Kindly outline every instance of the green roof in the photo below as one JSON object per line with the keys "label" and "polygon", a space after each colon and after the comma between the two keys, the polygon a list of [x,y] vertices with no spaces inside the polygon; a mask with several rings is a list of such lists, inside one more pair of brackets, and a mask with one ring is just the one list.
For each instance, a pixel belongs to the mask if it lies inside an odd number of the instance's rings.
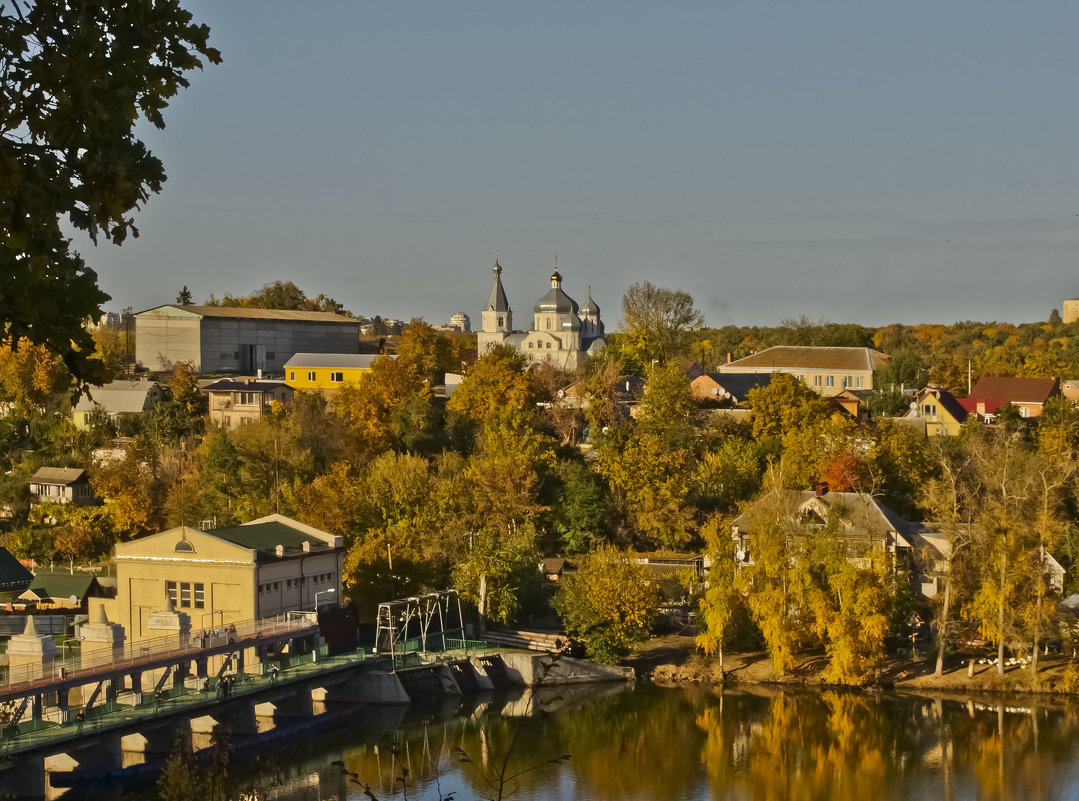
{"label": "green roof", "polygon": [[55,599],[65,599],[76,596],[80,602],[84,600],[96,583],[96,577],[88,574],[52,573],[38,572],[33,578],[28,589],[40,597],[47,597]]}
{"label": "green roof", "polygon": [[32,573],[24,566],[8,551],[0,546],[0,591],[22,591],[28,587],[33,577]]}
{"label": "green roof", "polygon": [[213,530],[207,533],[242,547],[262,552],[273,553],[277,545],[282,545],[288,551],[301,551],[304,543],[309,544],[311,550],[328,547],[328,543],[323,540],[305,533],[282,522],[273,521]]}

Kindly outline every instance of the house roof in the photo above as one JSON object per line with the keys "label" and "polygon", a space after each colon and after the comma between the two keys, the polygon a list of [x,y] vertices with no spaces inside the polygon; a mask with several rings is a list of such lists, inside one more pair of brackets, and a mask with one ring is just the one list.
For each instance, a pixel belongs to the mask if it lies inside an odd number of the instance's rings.
{"label": "house roof", "polygon": [[200,388],[204,392],[242,391],[255,392],[272,392],[281,388],[292,389],[283,381],[254,380],[220,379]]}
{"label": "house roof", "polygon": [[34,575],[24,566],[8,551],[0,546],[0,591],[8,592],[26,589],[30,584]]}
{"label": "house roof", "polygon": [[1059,381],[1054,378],[1029,378],[985,376],[978,380],[969,394],[969,398],[978,401],[989,399],[1004,399],[1005,403],[1044,403],[1053,395],[1059,391]]}
{"label": "house roof", "polygon": [[772,378],[771,373],[706,373],[705,376],[715,382],[718,386],[729,394],[734,402],[738,403],[744,401],[749,390],[770,385]]}
{"label": "house roof", "polygon": [[261,555],[274,556],[277,545],[282,545],[287,553],[302,551],[305,542],[312,551],[333,548],[327,541],[309,534],[298,528],[281,521],[255,522],[236,527],[210,530],[206,533],[242,547],[257,551]]}
{"label": "house roof", "polygon": [[74,595],[80,602],[97,587],[97,581],[95,576],[88,574],[79,574],[38,572],[33,578],[27,591],[32,593],[39,598],[67,599]]}
{"label": "house roof", "polygon": [[[966,420],[971,409],[966,408],[961,401],[957,399],[947,390],[935,387],[927,387],[920,391],[917,397],[917,403],[921,403],[927,395],[933,395],[944,410],[958,422],[962,423]],[[916,416],[920,413],[920,409],[910,411],[909,415]]]}
{"label": "house roof", "polygon": [[138,381],[115,381],[98,387],[90,387],[88,393],[82,396],[75,407],[74,412],[91,412],[99,408],[111,414],[134,413],[145,411],[149,406],[151,393],[161,391],[157,382],[146,380]]}
{"label": "house roof", "polygon": [[[981,413],[986,415],[995,414],[1001,407],[1009,405],[1010,402],[1005,398],[981,398],[970,397],[957,399],[957,403],[969,414],[976,414]],[[978,407],[980,403],[982,410],[980,413]]]}
{"label": "house roof", "polygon": [[[840,520],[852,529],[863,529],[872,526],[882,531],[893,531],[905,537],[910,530],[910,524],[897,513],[877,498],[866,493],[854,492],[828,492],[818,497],[814,491],[790,491],[789,498],[799,510],[805,510],[818,504],[825,510],[836,512]],[[733,522],[734,526],[745,527],[757,503],[751,509],[736,518]]]}
{"label": "house roof", "polygon": [[846,371],[876,370],[887,362],[888,355],[866,347],[775,346],[719,367],[718,371],[722,373],[734,373],[746,368],[807,369]]}
{"label": "house roof", "polygon": [[329,312],[233,307],[187,306],[172,304],[165,304],[137,313],[136,316],[162,309],[174,308],[203,317],[210,317],[240,319],[260,319],[353,324],[358,328],[361,324],[360,320]]}
{"label": "house roof", "polygon": [[[378,358],[378,354],[362,353],[296,353],[284,365],[285,369],[300,367],[362,369],[367,369],[371,367],[373,361]],[[394,355],[389,358],[396,358]]]}
{"label": "house roof", "polygon": [[29,481],[33,483],[64,485],[64,486],[76,483],[86,478],[86,471],[80,468],[68,468],[44,467],[36,471]]}

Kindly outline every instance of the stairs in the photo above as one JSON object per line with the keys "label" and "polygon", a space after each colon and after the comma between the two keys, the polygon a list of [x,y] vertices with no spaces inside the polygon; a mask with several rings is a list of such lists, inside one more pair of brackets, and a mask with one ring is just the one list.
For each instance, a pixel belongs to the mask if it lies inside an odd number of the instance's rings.
{"label": "stairs", "polygon": [[568,642],[568,638],[564,633],[546,632],[537,632],[521,630],[489,630],[483,637],[487,642],[504,647],[547,652],[560,651]]}

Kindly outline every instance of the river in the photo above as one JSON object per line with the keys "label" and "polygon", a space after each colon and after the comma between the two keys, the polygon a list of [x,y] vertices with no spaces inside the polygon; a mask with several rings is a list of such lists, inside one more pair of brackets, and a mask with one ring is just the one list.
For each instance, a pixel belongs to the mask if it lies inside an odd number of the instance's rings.
{"label": "river", "polygon": [[1079,705],[1045,698],[987,696],[977,699],[823,690],[664,688],[642,683],[636,687],[607,685],[544,693],[488,697],[437,709],[383,710],[289,752],[262,759],[255,779],[280,801],[312,801],[330,798],[366,799],[365,785],[375,797],[434,801],[451,792],[455,801],[496,796],[501,765],[505,764],[507,796],[524,801],[702,800],[706,799],[863,801],[867,799],[1015,799],[1025,801],[1079,798]]}

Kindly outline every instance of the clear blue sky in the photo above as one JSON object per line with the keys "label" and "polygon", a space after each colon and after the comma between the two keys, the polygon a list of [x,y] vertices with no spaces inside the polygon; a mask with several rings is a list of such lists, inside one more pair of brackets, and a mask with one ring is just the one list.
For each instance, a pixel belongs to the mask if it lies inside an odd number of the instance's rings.
{"label": "clear blue sky", "polygon": [[82,247],[117,307],[169,303],[184,283],[201,303],[211,292],[243,294],[273,279],[294,279],[310,296],[325,291],[358,313],[444,321],[455,311],[466,311],[477,325],[498,250],[511,304],[526,324],[535,299],[544,293],[556,251],[567,291],[582,301],[589,283],[612,328],[625,287],[640,279],[691,292],[710,324],[772,324],[792,315],[875,324],[966,319],[1040,320],[1065,297],[1079,297],[1079,46],[1079,2],[700,2],[318,2],[183,0],[208,25],[225,62],[198,75],[167,112],[165,132],[145,131],[150,147],[164,160],[169,181],[137,217],[143,236],[122,246]]}

